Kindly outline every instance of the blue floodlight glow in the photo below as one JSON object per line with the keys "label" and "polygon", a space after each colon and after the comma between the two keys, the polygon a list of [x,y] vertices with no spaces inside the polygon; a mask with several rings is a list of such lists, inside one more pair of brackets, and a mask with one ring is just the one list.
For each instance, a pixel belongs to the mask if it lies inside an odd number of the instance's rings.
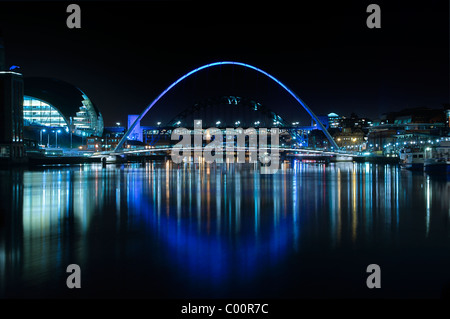
{"label": "blue floodlight glow", "polygon": [[240,62],[228,61],[222,61],[220,62],[216,62],[204,65],[193,70],[187,73],[179,78],[168,87],[156,98],[150,103],[134,122],[127,131],[122,138],[116,147],[114,151],[118,151],[122,147],[123,143],[127,140],[128,135],[132,132],[134,128],[155,104],[169,91],[175,86],[182,81],[193,74],[205,69],[216,66],[227,65],[233,65],[242,66],[256,71],[263,74],[275,82],[288,92],[308,113],[314,120],[320,128],[324,133],[331,144],[334,148],[339,149],[339,148],[329,133],[317,117],[307,105],[291,90],[284,84],[276,78],[270,74],[252,65]]}

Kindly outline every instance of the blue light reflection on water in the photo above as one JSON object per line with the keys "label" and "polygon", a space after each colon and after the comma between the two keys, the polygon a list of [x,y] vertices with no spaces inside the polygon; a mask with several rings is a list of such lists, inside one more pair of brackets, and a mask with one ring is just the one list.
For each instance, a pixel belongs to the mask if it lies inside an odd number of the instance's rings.
{"label": "blue light reflection on water", "polygon": [[[145,194],[149,191],[143,184],[144,180],[140,178],[135,178],[128,188],[133,190],[135,196],[133,201],[129,201],[129,214],[136,215],[135,224],[146,223],[151,233],[157,233],[159,239],[171,249],[175,267],[180,267],[192,276],[202,278],[206,277],[214,282],[219,283],[230,279],[232,269],[237,266],[240,275],[247,277],[258,271],[258,262],[276,262],[277,258],[283,254],[287,247],[290,232],[287,228],[290,223],[288,219],[279,220],[274,213],[274,224],[265,223],[265,229],[260,230],[259,219],[258,188],[253,189],[253,193],[241,190],[241,171],[228,171],[224,173],[220,168],[191,171],[187,169],[174,170],[169,165],[165,169],[160,168],[150,174],[158,175],[166,181],[162,191],[166,193],[166,202],[168,210],[155,209]],[[191,191],[187,194],[188,200],[181,194],[186,195],[181,189],[190,189],[193,179],[196,184],[196,202],[191,207],[181,206],[181,202],[192,203]],[[220,191],[222,187],[235,195],[222,202]],[[277,185],[282,181],[278,176],[273,176],[273,184]],[[245,219],[243,222],[241,207],[244,203],[246,208]],[[229,214],[221,216],[221,211],[229,207]],[[279,203],[274,201],[274,211],[278,209]],[[225,176],[233,181],[233,183],[227,183]],[[248,196],[244,201],[240,193]],[[254,199],[253,206],[250,200],[253,194]],[[253,210],[254,218],[249,217]],[[249,171],[252,175],[257,173]],[[195,180],[191,175],[196,175]],[[194,209],[193,215],[189,214]],[[175,201],[176,205],[170,205]]]}
{"label": "blue light reflection on water", "polygon": [[[344,163],[325,165],[317,165],[298,162],[284,164],[279,173],[274,175],[261,175],[249,165],[209,165],[191,166],[152,162],[145,165],[113,166],[103,169],[95,164],[76,167],[46,168],[34,171],[2,171],[1,196],[13,199],[2,203],[2,230],[0,240],[0,291],[2,296],[21,296],[19,290],[25,289],[31,297],[39,294],[43,289],[58,293],[66,276],[64,266],[74,262],[80,264],[90,279],[98,273],[96,264],[113,263],[113,267],[104,276],[117,276],[117,270],[145,275],[141,283],[164,280],[151,273],[164,269],[164,273],[184,282],[182,292],[187,294],[197,286],[226,291],[232,296],[238,295],[237,290],[248,284],[247,291],[251,295],[254,280],[269,278],[267,285],[292,288],[288,282],[296,277],[308,277],[298,265],[315,265],[311,258],[305,258],[305,251],[325,259],[336,253],[341,261],[349,257],[348,251],[361,252],[372,251],[379,255],[383,249],[405,251],[432,244],[444,250],[450,246],[449,217],[450,182],[443,180],[435,180],[423,174],[415,174],[390,165]],[[442,261],[442,267],[449,263],[449,256],[438,249],[431,259]],[[123,291],[134,290],[140,281],[122,280]]]}

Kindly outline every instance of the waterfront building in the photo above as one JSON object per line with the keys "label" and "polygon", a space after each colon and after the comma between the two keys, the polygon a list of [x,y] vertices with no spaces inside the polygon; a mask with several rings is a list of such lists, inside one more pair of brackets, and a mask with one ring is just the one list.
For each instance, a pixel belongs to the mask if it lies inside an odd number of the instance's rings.
{"label": "waterfront building", "polygon": [[[143,131],[141,127],[140,121],[139,120],[128,137],[128,140],[143,141]],[[138,119],[139,115],[128,115],[128,129],[130,129],[130,128],[134,122]]]}
{"label": "waterfront building", "polygon": [[347,128],[343,128],[341,132],[336,133],[333,137],[339,147],[351,151],[360,151],[365,149],[365,138],[364,140],[365,135],[362,129]]}
{"label": "waterfront building", "polygon": [[23,96],[23,79],[22,74],[10,71],[0,71],[0,114],[2,115],[0,118],[0,157],[9,161],[15,161],[25,156],[23,142],[23,114],[22,110]]}
{"label": "waterfront building", "polygon": [[370,128],[368,139],[369,149],[376,151],[384,151],[384,153],[396,153],[398,149],[407,146],[415,145],[420,146],[433,145],[448,138],[449,130],[446,121],[446,114],[444,109],[415,108],[413,109],[407,109],[397,112],[384,113],[381,118],[374,121],[374,126]]}
{"label": "waterfront building", "polygon": [[24,112],[24,126],[36,128],[37,131],[47,128],[59,129],[66,132],[82,137],[97,136],[102,136],[104,124],[102,115],[94,104],[85,93],[75,86],[66,82],[50,78],[25,78],[24,83],[23,114]]}
{"label": "waterfront building", "polygon": [[340,126],[340,122],[341,118],[338,114],[332,112],[327,115],[329,126],[331,128],[338,128]]}
{"label": "waterfront building", "polygon": [[1,38],[1,33],[0,36],[0,71],[4,71],[6,70],[5,55],[5,49],[2,37]]}

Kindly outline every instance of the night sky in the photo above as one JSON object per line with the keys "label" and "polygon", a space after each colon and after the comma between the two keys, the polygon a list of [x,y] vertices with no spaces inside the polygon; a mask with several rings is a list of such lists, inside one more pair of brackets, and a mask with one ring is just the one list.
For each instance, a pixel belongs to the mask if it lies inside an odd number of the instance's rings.
{"label": "night sky", "polygon": [[[361,116],[375,118],[384,112],[420,106],[437,108],[449,102],[449,16],[448,1],[436,0],[414,4],[410,1],[360,1],[347,1],[321,2],[313,6],[289,2],[256,2],[252,3],[232,2],[149,1],[145,2],[77,2],[81,7],[81,29],[68,29],[66,25],[66,6],[72,2],[0,2],[0,27],[5,43],[7,64],[20,66],[25,77],[34,76],[54,77],[72,83],[84,91],[99,108],[108,127],[118,121],[125,122],[126,114],[139,113],[163,90],[181,75],[203,64],[224,60],[233,60],[254,65],[274,75],[294,91],[318,114],[333,112],[344,115],[354,112]],[[197,100],[222,94],[238,94],[247,96],[262,102],[290,119],[296,119],[298,110],[293,100],[269,81],[249,70],[240,70],[236,67],[224,67],[223,70],[208,70],[188,80],[168,96],[147,117],[149,122],[168,119]],[[368,29],[366,25],[366,6],[375,2],[381,6],[381,29]]]}

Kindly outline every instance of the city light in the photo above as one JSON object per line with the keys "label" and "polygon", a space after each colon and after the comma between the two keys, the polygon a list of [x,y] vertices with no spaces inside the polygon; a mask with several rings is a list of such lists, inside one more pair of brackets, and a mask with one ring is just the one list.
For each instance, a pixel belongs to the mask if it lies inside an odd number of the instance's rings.
{"label": "city light", "polygon": [[61,133],[61,130],[57,129],[59,130],[53,131],[55,130],[51,131],[55,133],[55,147],[58,148],[58,140],[57,136],[58,138],[58,133]]}
{"label": "city light", "polygon": [[43,129],[41,130],[40,131],[40,145],[42,145],[42,133],[44,132],[45,134],[46,130],[47,129]]}

